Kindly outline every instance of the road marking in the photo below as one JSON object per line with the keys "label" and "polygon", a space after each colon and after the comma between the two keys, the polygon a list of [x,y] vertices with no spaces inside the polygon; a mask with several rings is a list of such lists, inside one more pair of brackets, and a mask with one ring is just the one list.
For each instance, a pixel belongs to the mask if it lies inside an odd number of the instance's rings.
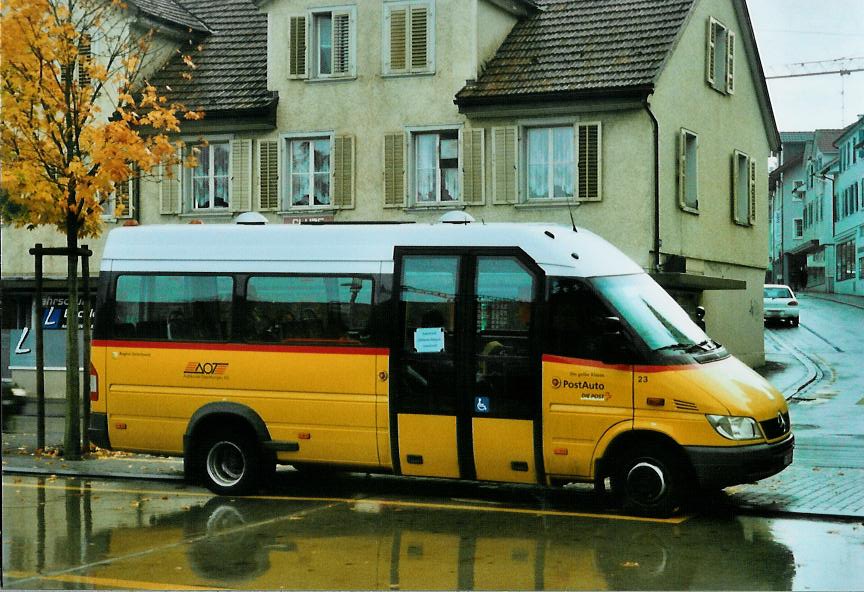
{"label": "road marking", "polygon": [[[654,518],[613,514],[520,508],[494,507],[471,504],[451,504],[427,502],[414,502],[398,500],[384,500],[372,498],[349,498],[298,496],[274,496],[256,495],[243,498],[270,501],[322,502],[333,504],[338,503],[353,505],[358,503],[369,504],[379,504],[383,506],[428,509],[485,512],[511,514],[601,519],[671,524],[675,525],[683,523],[694,516],[686,515],[669,518]],[[207,497],[215,497],[210,492],[196,492],[117,488],[95,488],[91,486],[90,493],[126,493],[135,494]],[[3,488],[21,488],[80,491],[80,486],[18,483],[9,483],[4,479]]]}
{"label": "road marking", "polygon": [[835,345],[829,341],[824,337],[808,327],[802,323],[800,326],[833,348],[837,353],[843,353],[843,350]]}
{"label": "road marking", "polygon": [[35,573],[26,574],[26,573],[15,572],[6,574],[10,577],[19,578],[26,578],[30,580],[40,580],[84,584],[92,586],[101,586],[111,589],[123,588],[128,589],[153,590],[225,590],[226,588],[194,586],[184,585],[173,583],[166,583],[108,578],[68,574],[50,575],[43,575]]}

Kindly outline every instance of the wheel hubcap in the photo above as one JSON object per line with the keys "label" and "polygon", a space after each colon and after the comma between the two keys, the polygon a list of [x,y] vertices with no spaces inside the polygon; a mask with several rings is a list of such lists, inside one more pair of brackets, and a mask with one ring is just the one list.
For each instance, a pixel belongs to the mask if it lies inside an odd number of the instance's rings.
{"label": "wheel hubcap", "polygon": [[236,485],[242,478],[245,473],[245,458],[240,447],[232,442],[222,441],[213,445],[208,454],[206,464],[208,476],[213,482],[222,487],[230,487]]}
{"label": "wheel hubcap", "polygon": [[667,490],[667,486],[662,469],[653,464],[644,461],[636,464],[631,468],[627,475],[627,487],[633,498],[641,503],[649,504],[655,502],[661,498]]}

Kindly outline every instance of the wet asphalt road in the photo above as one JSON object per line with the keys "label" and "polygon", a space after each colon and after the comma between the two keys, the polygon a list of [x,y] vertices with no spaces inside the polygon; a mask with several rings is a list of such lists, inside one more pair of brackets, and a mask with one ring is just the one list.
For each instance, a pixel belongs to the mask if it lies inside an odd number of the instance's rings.
{"label": "wet asphalt road", "polygon": [[274,495],[243,499],[219,498],[199,488],[139,481],[116,482],[6,475],[3,479],[3,588],[144,589],[690,589],[859,590],[864,569],[864,527],[861,523],[738,516],[720,499],[703,506],[699,513],[670,520],[640,520],[605,512],[594,496],[578,491],[549,492],[531,488],[482,486],[426,480],[340,476],[311,480],[296,472],[280,473]]}

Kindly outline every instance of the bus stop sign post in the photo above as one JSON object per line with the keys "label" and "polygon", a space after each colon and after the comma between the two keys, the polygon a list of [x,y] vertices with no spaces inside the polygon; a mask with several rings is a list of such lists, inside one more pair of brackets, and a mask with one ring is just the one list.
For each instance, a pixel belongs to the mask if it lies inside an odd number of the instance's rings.
{"label": "bus stop sign post", "polygon": [[[85,451],[89,448],[89,439],[86,431],[89,424],[90,401],[89,396],[90,336],[89,258],[93,254],[86,245],[74,250],[67,248],[44,248],[42,243],[38,243],[28,252],[35,257],[35,296],[39,313],[35,328],[36,350],[37,415],[37,450],[45,450],[45,400],[44,377],[44,355],[42,310],[43,292],[43,266],[42,257],[47,256],[65,256],[76,254],[81,257],[82,267],[84,326],[84,346],[82,361],[87,379],[82,381],[84,388],[82,420],[84,424],[83,435]],[[67,318],[67,330],[70,322]]]}

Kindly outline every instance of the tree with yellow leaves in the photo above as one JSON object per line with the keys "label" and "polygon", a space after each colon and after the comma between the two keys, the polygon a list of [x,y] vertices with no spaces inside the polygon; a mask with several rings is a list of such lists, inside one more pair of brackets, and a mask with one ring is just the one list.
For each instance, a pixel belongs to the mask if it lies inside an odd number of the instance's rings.
{"label": "tree with yellow leaves", "polygon": [[[115,194],[131,177],[147,175],[159,165],[175,165],[180,145],[171,142],[169,134],[179,132],[181,119],[200,119],[202,114],[168,102],[146,79],[154,33],[134,24],[121,0],[1,0],[0,15],[3,42],[0,51],[0,99],[3,103],[0,124],[0,165],[2,169],[1,213],[5,221],[19,227],[52,226],[65,235],[69,255],[67,261],[68,319],[78,319],[78,247],[80,238],[100,235],[103,212]],[[80,457],[79,372],[78,323],[70,321],[67,325],[66,387],[67,415],[64,451],[69,460]]]}

